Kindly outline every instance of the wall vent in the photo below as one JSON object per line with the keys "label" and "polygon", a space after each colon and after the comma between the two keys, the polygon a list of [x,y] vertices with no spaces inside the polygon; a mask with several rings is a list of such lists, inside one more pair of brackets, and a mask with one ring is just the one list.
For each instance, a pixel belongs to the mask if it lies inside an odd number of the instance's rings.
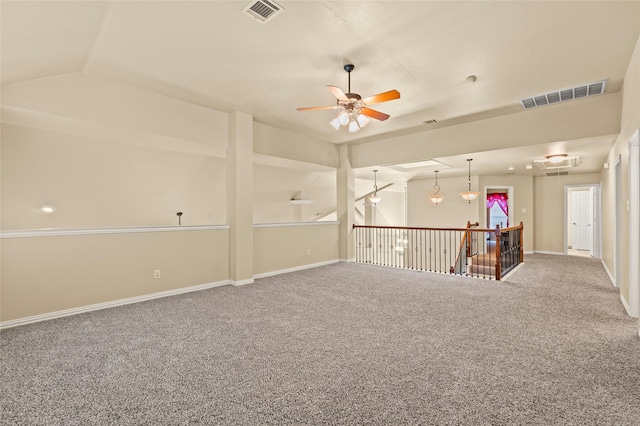
{"label": "wall vent", "polygon": [[564,176],[569,175],[569,171],[558,171],[554,172],[545,172],[545,176]]}
{"label": "wall vent", "polygon": [[531,97],[519,100],[524,109],[528,109],[577,99],[602,94],[605,92],[607,79],[583,85],[577,86]]}
{"label": "wall vent", "polygon": [[279,5],[272,1],[266,0],[252,0],[243,10],[243,11],[257,20],[262,23],[265,23],[273,18],[283,11],[283,8]]}

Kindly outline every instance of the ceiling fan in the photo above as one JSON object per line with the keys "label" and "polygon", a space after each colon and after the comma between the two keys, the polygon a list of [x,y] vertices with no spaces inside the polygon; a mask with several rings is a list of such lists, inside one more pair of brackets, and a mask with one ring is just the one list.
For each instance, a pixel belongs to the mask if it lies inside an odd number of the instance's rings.
{"label": "ceiling fan", "polygon": [[365,126],[369,121],[368,117],[383,121],[388,119],[390,115],[369,108],[368,105],[384,102],[400,98],[400,93],[395,89],[365,98],[363,99],[358,93],[351,93],[350,82],[350,75],[355,67],[353,64],[345,64],[344,69],[348,74],[348,92],[344,93],[339,87],[331,85],[326,86],[329,90],[337,99],[337,105],[333,106],[307,107],[297,108],[298,111],[321,110],[331,109],[339,111],[337,117],[329,123],[337,130],[342,126],[348,126],[349,132],[354,132]]}

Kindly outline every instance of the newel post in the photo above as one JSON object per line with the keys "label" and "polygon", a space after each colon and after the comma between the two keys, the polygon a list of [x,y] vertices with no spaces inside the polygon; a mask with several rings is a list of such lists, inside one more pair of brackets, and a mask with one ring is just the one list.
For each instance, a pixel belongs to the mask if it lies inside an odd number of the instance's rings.
{"label": "newel post", "polygon": [[500,281],[501,277],[501,264],[500,259],[501,235],[501,231],[499,225],[496,225],[495,233],[496,239],[495,247],[496,261],[495,266],[496,280]]}
{"label": "newel post", "polygon": [[468,221],[466,226],[466,230],[467,229],[465,238],[466,238],[467,253],[467,257],[471,257],[471,249],[472,251],[471,244],[471,230],[470,232],[471,223],[472,222]]}
{"label": "newel post", "polygon": [[524,250],[523,231],[523,222],[520,222],[520,227],[519,231],[520,235],[519,237],[520,251],[520,263],[524,262]]}

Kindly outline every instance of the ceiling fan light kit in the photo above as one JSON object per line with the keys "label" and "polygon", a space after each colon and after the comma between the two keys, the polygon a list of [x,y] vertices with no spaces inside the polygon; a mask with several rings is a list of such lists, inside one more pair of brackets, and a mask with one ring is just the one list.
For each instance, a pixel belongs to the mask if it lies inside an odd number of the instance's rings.
{"label": "ceiling fan light kit", "polygon": [[336,117],[328,123],[335,129],[339,131],[342,126],[347,127],[349,132],[356,132],[367,125],[372,118],[382,121],[389,119],[390,115],[368,108],[368,105],[378,103],[384,102],[400,98],[400,94],[396,89],[368,97],[364,99],[357,93],[351,93],[350,82],[350,75],[355,67],[353,64],[346,64],[343,68],[348,74],[348,92],[344,93],[339,87],[330,85],[326,86],[329,90],[337,99],[337,106],[308,107],[297,108],[298,111],[302,111],[332,109],[337,109],[338,113]]}

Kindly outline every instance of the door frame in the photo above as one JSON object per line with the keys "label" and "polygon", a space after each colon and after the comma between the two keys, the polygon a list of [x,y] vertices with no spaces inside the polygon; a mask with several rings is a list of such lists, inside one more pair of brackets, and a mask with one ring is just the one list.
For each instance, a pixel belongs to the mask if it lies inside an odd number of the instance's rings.
{"label": "door frame", "polygon": [[622,246],[621,242],[622,212],[622,172],[621,155],[618,155],[615,160],[614,165],[614,248],[614,285],[617,289],[621,287],[622,278],[621,251]]}
{"label": "door frame", "polygon": [[[640,317],[640,266],[637,261],[640,257],[640,135],[640,128],[634,132],[629,141],[629,263],[629,315],[633,317]],[[639,335],[640,333],[640,320],[639,322]]]}
{"label": "door frame", "polygon": [[568,213],[568,206],[571,201],[569,198],[569,189],[588,188],[592,191],[593,199],[592,211],[593,209],[592,222],[593,222],[591,256],[595,258],[601,258],[601,213],[602,209],[601,202],[601,184],[572,184],[564,186],[564,203],[563,226],[564,239],[563,242],[563,252],[566,256],[568,253],[568,224],[569,220]]}
{"label": "door frame", "polygon": [[514,218],[515,214],[514,209],[514,186],[500,185],[486,185],[483,189],[483,204],[482,208],[483,214],[483,218],[482,227],[486,227],[487,221],[487,212],[486,205],[488,190],[491,189],[507,190],[508,202],[508,214],[509,226],[514,226]]}

